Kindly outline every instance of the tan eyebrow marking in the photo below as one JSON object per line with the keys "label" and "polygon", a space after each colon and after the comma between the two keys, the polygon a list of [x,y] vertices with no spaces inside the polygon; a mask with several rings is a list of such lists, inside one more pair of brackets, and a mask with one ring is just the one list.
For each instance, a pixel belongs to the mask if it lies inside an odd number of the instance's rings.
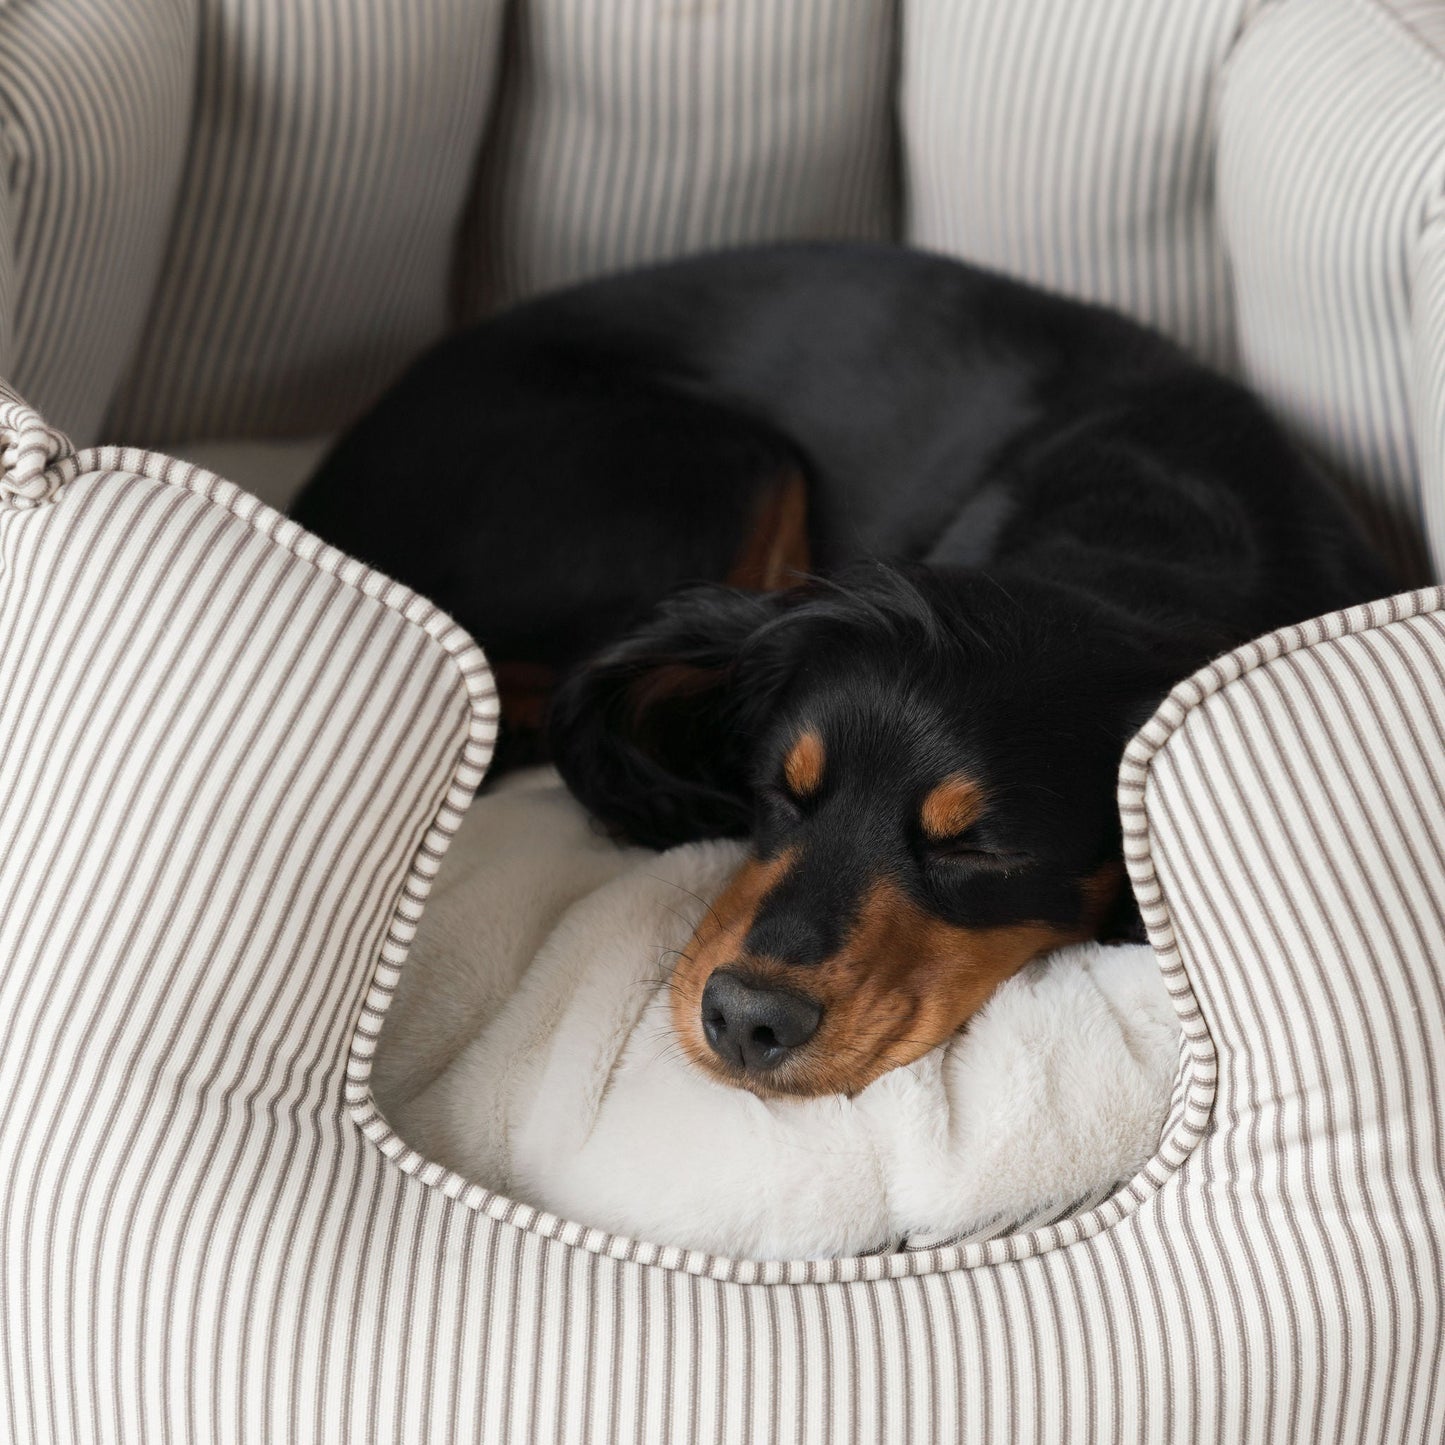
{"label": "tan eyebrow marking", "polygon": [[784,763],[784,776],[789,788],[797,797],[805,798],[816,792],[822,781],[825,759],[823,742],[816,732],[809,730],[800,735],[787,754]]}
{"label": "tan eyebrow marking", "polygon": [[962,834],[981,815],[983,800],[981,790],[976,782],[961,775],[953,775],[936,785],[924,799],[920,812],[920,819],[925,835],[936,842]]}

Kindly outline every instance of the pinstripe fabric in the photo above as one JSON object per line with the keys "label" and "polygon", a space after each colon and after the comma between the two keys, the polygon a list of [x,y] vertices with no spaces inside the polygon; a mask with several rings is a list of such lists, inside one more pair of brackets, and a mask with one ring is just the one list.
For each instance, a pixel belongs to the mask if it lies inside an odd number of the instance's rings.
{"label": "pinstripe fabric", "polygon": [[[1415,244],[1411,279],[1411,329],[1406,357],[1420,514],[1419,520],[1410,511],[1404,520],[1405,543],[1397,550],[1403,551],[1418,539],[1421,521],[1435,575],[1445,575],[1445,203],[1445,191],[1441,192]],[[1445,108],[1442,108],[1442,149],[1445,149]]]}
{"label": "pinstripe fabric", "polygon": [[591,274],[688,251],[765,239],[893,235],[895,186],[891,116],[896,24],[894,0],[732,0],[726,4],[645,0],[532,0],[516,7],[501,97],[461,254],[459,277],[464,315]]}
{"label": "pinstripe fabric", "polygon": [[[444,617],[204,472],[131,450],[70,455],[65,439],[0,386],[0,1242],[0,1439],[19,1441],[945,1441],[1437,1442],[1445,1437],[1445,1152],[1442,1148],[1445,918],[1445,593],[1416,593],[1259,640],[1184,683],[1128,750],[1120,792],[1131,871],[1183,1025],[1181,1068],[1158,1158],[1112,1200],[1008,1237],[823,1263],[730,1261],[614,1238],[501,1198],[418,1159],[374,1112],[366,1083],[376,1033],[439,858],[489,750],[496,712],[481,657]],[[1438,550],[1445,442],[1445,267],[1438,212],[1438,14],[1420,0],[1311,0],[1280,0],[1252,25],[1223,100],[1220,191],[1239,287],[1242,364],[1326,453],[1391,499],[1398,552],[1422,506]],[[1219,358],[1231,346],[1194,133],[1159,114],[1149,84],[1184,74],[1207,105],[1206,67],[1173,73],[1152,15],[1118,0],[1091,8],[1100,65],[1119,65],[1092,130],[1072,84],[1088,73],[1072,10],[916,3],[905,24],[905,118],[913,226],[947,249],[994,245],[1006,264],[1092,295],[1095,285]],[[360,299],[368,336],[408,347],[365,274],[323,264],[352,247],[368,266],[404,242],[362,234],[385,209],[355,176],[315,250],[274,233],[252,255],[233,244],[265,165],[328,155],[329,124],[366,136],[355,85],[303,89],[316,111],[241,107],[250,56],[282,55],[314,74],[316,7],[245,7],[246,24],[220,30],[212,4],[200,62],[219,98],[193,152],[175,254],[205,257],[202,283],[172,265],[130,399],[158,430],[276,428],[382,375],[381,347],[326,392],[320,331]],[[530,165],[591,195],[573,231],[512,175],[502,290],[690,241],[689,206],[812,216],[803,170],[774,204],[664,102],[619,124],[654,128],[647,170],[609,171],[608,108],[552,113],[553,87],[588,97],[587,14],[535,5],[518,38],[524,63],[507,118]],[[61,392],[91,339],[105,353],[129,297],[90,293],[65,244],[144,247],[139,211],[88,209],[90,182],[14,189],[15,257]],[[1045,126],[1012,120],[989,64],[1002,46],[1059,58]],[[767,10],[797,60],[878,12],[819,6]],[[1036,225],[1047,135],[1082,146],[1102,170]],[[1212,68],[1230,37],[1220,12],[1197,3],[1170,16]],[[749,66],[742,7],[688,22],[738,26],[733,95],[781,94]],[[367,160],[418,185],[431,226],[466,178]],[[0,3],[0,67],[12,28],[79,11]],[[484,75],[487,12],[445,76]],[[434,329],[439,248],[408,275]],[[1047,239],[1083,215],[1102,248],[1083,258]],[[877,156],[858,166],[858,228],[873,226]],[[1107,38],[1125,24],[1151,65],[1137,74]],[[298,169],[276,192],[299,207],[323,182]],[[1180,203],[1166,263],[1153,209]],[[702,52],[657,41],[661,76]],[[264,126],[267,114],[298,124],[295,152]],[[403,69],[406,41],[368,52]],[[644,51],[623,45],[620,93]]]}
{"label": "pinstripe fabric", "polygon": [[911,242],[974,260],[1072,294],[1114,305],[1173,335],[1215,365],[1231,364],[1234,344],[1228,277],[1214,215],[1212,106],[1219,70],[1255,0],[1190,0],[1161,6],[1152,0],[1014,0],[1010,4],[912,0],[905,13],[900,111],[909,204],[905,235]]}
{"label": "pinstripe fabric", "polygon": [[1253,24],[1230,68],[1219,112],[1221,221],[1232,258],[1244,374],[1271,399],[1287,421],[1342,472],[1364,484],[1382,542],[1412,578],[1430,575],[1420,544],[1422,515],[1436,576],[1445,560],[1445,451],[1440,433],[1445,336],[1438,307],[1441,197],[1445,194],[1445,29],[1438,10],[1413,0],[1282,0]]}
{"label": "pinstripe fabric", "polygon": [[1136,756],[1164,736],[1140,804],[1125,802],[1136,875],[1140,858],[1154,864],[1143,891],[1155,944],[1178,949],[1221,1059],[1216,1131],[1198,1153],[1198,1198],[1189,1203],[1206,1293],[1195,1302],[1226,1349],[1233,1330],[1275,1389],[1250,1394],[1239,1366],[1235,1406],[1248,1427],[1232,1438],[1429,1441],[1445,1437],[1445,1339],[1441,1320],[1445,1233],[1445,1144],[1439,1039],[1445,1035],[1445,994],[1438,968],[1445,928],[1445,791],[1445,594],[1433,590],[1375,604],[1255,642],[1180,688],[1134,749]]}
{"label": "pinstripe fabric", "polygon": [[445,325],[451,254],[491,96],[502,5],[496,0],[194,0],[199,19],[197,106],[162,276],[131,371],[106,417],[105,434],[130,439],[312,434],[339,427]]}
{"label": "pinstripe fabric", "polygon": [[[483,659],[469,640],[427,603],[337,554],[224,482],[168,460],[110,449],[56,462],[48,504],[0,507],[0,942],[0,1135],[7,1164],[0,1194],[0,1437],[15,1441],[330,1438],[339,1412],[367,1406],[371,1361],[342,1348],[361,1297],[367,1199],[393,1185],[393,1172],[347,1121],[341,1101],[348,1039],[376,958],[397,958],[410,932],[396,899],[422,897],[430,867],[486,763],[496,711]],[[301,1318],[325,1324],[325,1375],[300,1393],[306,1353],[291,1328]]]}
{"label": "pinstripe fabric", "polygon": [[1001,1240],[822,1263],[735,1262],[613,1238],[497,1197],[415,1157],[373,1112],[366,1083],[375,1035],[438,861],[490,749],[496,709],[481,655],[431,606],[340,556],[209,473],[135,451],[58,456],[49,501],[0,515],[0,1151],[0,1436],[27,1441],[939,1442],[1434,1442],[1445,1436],[1445,1218],[1438,1039],[1445,1036],[1445,856],[1445,592],[1414,593],[1251,643],[1180,686],[1127,752],[1120,789],[1130,869],[1184,1029],[1179,1087],[1158,1158],[1098,1209]]}
{"label": "pinstripe fabric", "polygon": [[105,406],[140,335],[160,262],[186,142],[194,81],[195,18],[193,0],[67,0],[0,7],[0,237],[0,365],[57,424],[88,440],[97,433]]}

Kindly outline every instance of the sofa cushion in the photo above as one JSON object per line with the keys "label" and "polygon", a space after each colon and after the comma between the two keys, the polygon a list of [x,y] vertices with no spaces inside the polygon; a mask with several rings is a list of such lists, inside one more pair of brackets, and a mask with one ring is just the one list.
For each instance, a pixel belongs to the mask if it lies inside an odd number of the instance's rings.
{"label": "sofa cushion", "polygon": [[180,171],[186,152],[195,76],[196,15],[193,0],[42,0],[0,7],[0,372],[15,379],[51,420],[84,442],[96,438],[105,408],[145,325],[152,290],[162,261]]}
{"label": "sofa cushion", "polygon": [[0,399],[0,974],[0,1388],[13,1441],[378,1438],[349,1424],[369,1407],[335,1374],[330,1344],[307,1352],[301,1337],[314,1328],[336,1344],[376,1310],[362,1303],[361,1281],[387,1253],[366,1238],[380,1193],[415,1189],[347,1117],[348,1044],[375,978],[393,978],[431,872],[485,765],[497,715],[486,667],[473,643],[429,604],[349,560],[229,484],[180,462],[115,447],[79,455],[10,392]]}
{"label": "sofa cushion", "polygon": [[501,98],[460,260],[465,315],[592,274],[689,251],[767,239],[892,236],[896,225],[893,126],[896,0],[669,0],[525,0],[518,5]]}
{"label": "sofa cushion", "polygon": [[1419,578],[1445,570],[1445,204],[1445,24],[1434,0],[1283,0],[1263,11],[1244,37],[1229,70],[1219,112],[1219,188],[1221,219],[1234,270],[1242,373],[1337,470],[1356,483],[1385,546],[1407,577]]}
{"label": "sofa cushion", "polygon": [[105,419],[106,438],[127,441],[316,434],[340,426],[447,323],[455,236],[489,109],[500,40],[501,0],[195,0],[199,26],[195,108],[163,269],[131,369]]}
{"label": "sofa cushion", "polygon": [[1009,0],[910,0],[904,15],[900,113],[906,174],[908,239],[1079,296],[1116,306],[1174,336],[1208,361],[1227,366],[1234,356],[1232,305],[1214,209],[1212,114],[1219,71],[1255,0],[1090,0]]}

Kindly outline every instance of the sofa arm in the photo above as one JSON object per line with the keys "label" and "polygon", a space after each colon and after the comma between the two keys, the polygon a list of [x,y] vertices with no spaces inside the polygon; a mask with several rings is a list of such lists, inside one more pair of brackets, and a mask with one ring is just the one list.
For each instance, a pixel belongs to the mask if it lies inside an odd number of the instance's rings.
{"label": "sofa arm", "polygon": [[[1384,600],[1276,633],[1238,650],[1179,686],[1127,752],[1120,782],[1130,874],[1186,1028],[1187,1063],[1165,1153],[1180,1161],[1193,1233],[1217,1242],[1208,1290],[1247,1331],[1246,1358],[1312,1360],[1331,1390],[1378,1389],[1371,1412],[1431,1409],[1408,1385],[1439,1375],[1438,1283],[1445,1254],[1445,1195],[1440,1180],[1445,1137],[1445,973],[1445,591],[1433,589]],[[1398,1427],[1368,1438],[1425,1439]],[[1359,1400],[1335,1403],[1351,1418]]]}

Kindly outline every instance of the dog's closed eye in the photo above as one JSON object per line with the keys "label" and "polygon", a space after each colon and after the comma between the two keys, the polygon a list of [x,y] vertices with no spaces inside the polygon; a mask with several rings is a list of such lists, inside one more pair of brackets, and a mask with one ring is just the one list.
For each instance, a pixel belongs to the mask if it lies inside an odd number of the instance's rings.
{"label": "dog's closed eye", "polygon": [[925,850],[930,860],[948,863],[959,863],[1011,868],[1021,866],[1029,861],[1028,855],[1018,850],[1003,848],[993,843],[977,828],[970,828],[953,837],[925,840]]}
{"label": "dog's closed eye", "polygon": [[924,851],[930,861],[1008,868],[1016,867],[1028,861],[1024,853],[1000,845],[981,822],[986,802],[983,789],[976,781],[956,773],[935,786],[924,798],[919,814]]}

